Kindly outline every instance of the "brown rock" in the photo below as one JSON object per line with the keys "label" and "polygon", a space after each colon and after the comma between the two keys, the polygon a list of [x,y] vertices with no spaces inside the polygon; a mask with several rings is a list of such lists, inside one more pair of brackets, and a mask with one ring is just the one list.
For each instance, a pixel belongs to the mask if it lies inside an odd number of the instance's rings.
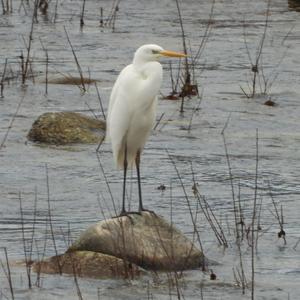
{"label": "brown rock", "polygon": [[105,138],[105,122],[97,119],[88,117],[78,113],[72,112],[55,112],[53,113],[46,113],[40,116],[33,124],[29,132],[28,137],[29,140],[36,142],[59,145],[64,145],[74,143],[98,143]]}
{"label": "brown rock", "polygon": [[298,12],[300,12],[300,1],[298,0],[288,0],[288,5],[290,10],[294,10]]}
{"label": "brown rock", "polygon": [[[95,79],[82,77],[77,77],[69,75],[60,75],[58,76],[54,76],[47,78],[47,83],[50,84],[56,84],[69,85],[73,85],[82,86],[82,84],[89,84],[87,85],[98,82],[100,81]],[[41,78],[41,79],[37,81],[40,83],[46,83],[46,82],[45,78]]]}
{"label": "brown rock", "polygon": [[37,261],[32,264],[33,271],[38,273],[55,274],[59,274],[61,273],[74,275],[82,277],[103,278],[135,278],[146,272],[135,265],[115,257],[99,253],[86,251],[76,251],[71,253],[67,253],[60,255],[48,258],[40,262]]}
{"label": "brown rock", "polygon": [[264,103],[264,105],[271,106],[276,106],[276,103],[270,99],[268,100]]}
{"label": "brown rock", "polygon": [[142,215],[132,213],[129,217],[125,216],[110,219],[99,222],[92,226],[82,233],[78,240],[68,249],[68,253],[81,250],[103,253],[117,257],[135,264],[145,269],[167,271],[199,268],[204,263],[204,257],[200,250],[198,250],[194,244],[177,229],[168,223],[162,218],[152,213],[147,212],[143,212]]}

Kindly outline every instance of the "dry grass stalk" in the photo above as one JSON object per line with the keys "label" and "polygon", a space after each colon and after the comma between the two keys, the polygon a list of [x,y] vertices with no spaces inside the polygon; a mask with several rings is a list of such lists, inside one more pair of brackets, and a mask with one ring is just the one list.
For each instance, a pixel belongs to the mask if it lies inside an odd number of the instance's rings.
{"label": "dry grass stalk", "polygon": [[190,133],[192,126],[192,124],[193,118],[196,112],[199,111],[201,103],[202,103],[203,95],[203,89],[200,95],[198,93],[198,101],[193,109],[190,119],[188,127],[188,129],[187,129],[189,133]]}
{"label": "dry grass stalk", "polygon": [[31,29],[29,35],[28,41],[28,45],[27,46],[25,42],[25,45],[27,49],[26,60],[24,57],[22,51],[21,54],[21,58],[22,80],[22,84],[25,84],[26,80],[27,79],[30,66],[30,55],[32,46],[33,36],[34,23],[37,22],[37,16],[38,0],[35,0],[34,3],[34,9],[32,17],[31,25]]}
{"label": "dry grass stalk", "polygon": [[171,60],[169,63],[170,74],[171,86],[171,93],[167,96],[164,97],[164,99],[173,100],[177,100],[178,98],[176,95],[178,94],[178,90],[177,92],[179,82],[180,74],[181,59],[180,61],[179,59],[178,65],[178,69],[177,73],[176,80],[174,80],[173,69]]}
{"label": "dry grass stalk", "polygon": [[[183,292],[180,284],[180,280],[183,276],[183,273],[184,267],[188,261],[194,247],[194,240],[192,240],[192,247],[191,247],[189,252],[185,259],[185,263],[183,263],[182,270],[178,271],[174,270],[173,272],[167,272],[167,273],[169,292],[170,296],[172,294],[172,290],[175,286],[176,295],[178,300],[179,299],[184,298]],[[160,244],[166,255],[168,260],[171,266],[174,260],[174,249],[173,236],[171,233],[171,254],[166,248],[164,242],[162,238],[158,229],[157,227],[156,230],[157,236],[160,242]],[[171,199],[171,205],[170,214],[171,224],[171,228],[173,228],[173,212],[172,197]],[[195,218],[195,222],[196,224],[196,220]],[[194,234],[195,236],[195,232],[194,230]],[[173,233],[173,231],[170,232]]]}
{"label": "dry grass stalk", "polygon": [[4,89],[4,83],[6,72],[8,59],[6,57],[5,61],[4,68],[2,75],[2,77],[0,83],[0,98],[4,98],[4,93],[3,95]]}
{"label": "dry grass stalk", "polygon": [[5,143],[7,139],[9,133],[12,128],[13,124],[18,113],[20,109],[22,103],[25,97],[25,95],[24,95],[19,102],[15,112],[12,118],[5,134],[0,145],[0,151],[5,145]]}
{"label": "dry grass stalk", "polygon": [[174,167],[175,170],[181,185],[182,189],[184,193],[184,197],[186,201],[191,219],[193,226],[193,230],[196,235],[198,243],[199,243],[200,249],[203,255],[203,261],[202,270],[204,271],[206,270],[206,266],[204,253],[202,244],[199,231],[194,217],[193,214],[190,201],[188,196],[180,174],[175,162],[174,161],[171,156],[167,149],[166,150],[166,151],[171,162]]}
{"label": "dry grass stalk", "polygon": [[243,228],[244,230],[244,223],[241,206],[240,203],[240,185],[239,188],[239,197],[238,195],[239,203],[239,213],[241,229],[241,234],[240,238],[236,240],[237,247],[239,256],[239,269],[237,266],[236,271],[238,275],[238,281],[233,268],[234,276],[236,279],[237,284],[242,288],[242,294],[245,294],[245,289],[248,288],[248,284],[244,269],[244,265],[243,261],[242,250],[241,248],[244,235]]}
{"label": "dry grass stalk", "polygon": [[215,0],[212,0],[212,3],[210,12],[209,16],[204,33],[204,34],[201,41],[197,51],[194,57],[192,57],[192,66],[194,67],[198,64],[200,59],[202,55],[206,45],[209,39],[212,28],[214,14]]}
{"label": "dry grass stalk", "polygon": [[36,284],[37,286],[41,286],[41,275],[40,277],[41,271],[41,267],[46,255],[47,244],[48,240],[48,235],[47,237],[48,232],[49,220],[48,221],[49,211],[45,219],[45,232],[44,239],[43,250],[40,258],[37,242],[36,244],[36,248],[38,251],[38,263],[39,263],[37,271],[37,279]]}
{"label": "dry grass stalk", "polygon": [[6,13],[6,9],[5,5],[4,0],[1,0],[2,8],[2,14],[5,15]]}
{"label": "dry grass stalk", "polygon": [[[211,208],[205,198],[199,194],[197,189],[196,193],[196,197],[197,195],[198,202],[205,216],[216,236],[220,244],[226,248],[228,247],[228,243],[222,227],[220,222],[219,222]],[[204,206],[202,205],[201,200],[204,202]]]}
{"label": "dry grass stalk", "polygon": [[85,6],[86,0],[83,0],[82,9],[80,19],[80,27],[82,28],[84,25],[84,18]]}
{"label": "dry grass stalk", "polygon": [[232,113],[230,113],[224,126],[221,132],[221,136],[222,135],[225,152],[226,160],[227,163],[229,176],[231,188],[232,198],[233,209],[234,215],[235,226],[236,236],[236,240],[239,240],[240,238],[238,217],[237,214],[238,211],[236,203],[235,191],[234,187],[232,171],[227,144],[226,142],[225,131],[227,128],[230,120],[231,114]]}
{"label": "dry grass stalk", "polygon": [[257,92],[257,84],[260,84],[260,73],[258,72],[261,72],[261,76],[265,84],[265,88],[263,93],[266,94],[267,87],[267,83],[265,77],[263,73],[262,56],[264,44],[265,42],[267,29],[268,27],[270,11],[270,0],[268,0],[266,13],[264,14],[266,15],[263,34],[260,40],[254,61],[252,60],[250,52],[246,38],[245,27],[244,25],[244,41],[246,50],[251,67],[251,71],[253,75],[252,78],[251,86],[247,86],[249,87],[249,93],[244,90],[240,85],[240,87],[244,95],[248,98],[253,98],[256,96]]}
{"label": "dry grass stalk", "polygon": [[6,247],[2,247],[3,251],[4,251],[6,263],[6,268],[4,265],[1,259],[0,260],[1,266],[6,277],[7,278],[10,289],[11,296],[12,300],[16,299],[15,298],[14,295],[14,291],[12,281],[11,272],[9,262],[8,256],[7,249]]}
{"label": "dry grass stalk", "polygon": [[[181,35],[183,48],[185,54],[187,54],[186,37],[184,29],[183,24],[182,18],[181,11],[179,4],[179,0],[175,0],[178,14],[181,31]],[[184,59],[185,63],[184,68],[185,66],[185,83],[190,84],[191,75],[189,69],[188,59],[186,56]]]}
{"label": "dry grass stalk", "polygon": [[119,5],[121,0],[113,0],[112,6],[109,14],[105,22],[104,21],[104,26],[111,27],[113,28],[113,32],[115,28],[116,15],[119,10]]}
{"label": "dry grass stalk", "polygon": [[[167,272],[168,283],[169,291],[169,295],[172,295],[172,289],[175,287],[177,299],[179,299],[184,298],[180,284],[180,279],[183,275],[183,271],[182,269],[179,273],[175,270],[172,272]],[[162,239],[159,231],[156,227],[156,232],[160,242],[160,244],[164,251],[171,265],[173,261],[174,255],[173,240],[173,236],[171,236],[171,244],[172,242],[171,249],[171,253],[167,250]],[[171,229],[173,225],[172,207],[171,210]],[[193,247],[192,247],[189,254],[188,254],[186,258],[186,263],[188,259],[189,259],[191,251],[192,251]],[[184,266],[186,264],[183,264],[183,268]],[[155,257],[152,258],[155,259]]]}
{"label": "dry grass stalk", "polygon": [[[183,72],[181,72],[181,65],[179,65],[177,79],[178,80],[174,81],[172,70],[172,68],[170,65],[170,74],[171,78],[172,90],[168,96],[164,97],[165,99],[176,100],[181,99],[180,113],[184,113],[184,107],[185,97],[187,97],[199,95],[198,86],[195,79],[195,69],[203,52],[211,32],[213,21],[212,22],[215,0],[213,0],[210,12],[209,17],[205,31],[195,56],[192,55],[192,52],[190,48],[190,63],[188,57],[185,58],[183,62]],[[179,0],[176,0],[176,6],[179,19],[180,28],[181,32],[181,36],[183,47],[184,53],[187,54],[188,52],[186,40],[186,36],[183,24],[183,20],[180,7]],[[181,85],[180,91],[178,94],[177,88],[180,81]]]}
{"label": "dry grass stalk", "polygon": [[115,32],[115,26],[117,15],[118,10],[119,12],[119,8],[117,5],[116,8],[114,11],[113,17],[112,20],[112,24],[111,22],[112,26],[112,32]]}
{"label": "dry grass stalk", "polygon": [[41,287],[41,267],[42,263],[41,265],[40,253],[37,241],[35,239],[35,245],[37,256],[36,260],[34,261],[38,263],[37,266],[38,266],[35,271],[36,273],[36,277],[35,286],[37,287]]}
{"label": "dry grass stalk", "polygon": [[233,268],[233,273],[234,279],[236,283],[236,285],[242,288],[242,293],[244,296],[245,292],[245,291],[248,286],[247,280],[246,279],[245,274],[243,269],[242,268],[241,272],[239,268]]}
{"label": "dry grass stalk", "polygon": [[36,225],[37,209],[37,199],[38,201],[37,192],[37,188],[35,188],[34,208],[33,211],[33,220],[31,236],[30,243],[29,253],[29,257],[28,259],[31,265],[32,261],[33,248],[34,242],[34,238]]}
{"label": "dry grass stalk", "polygon": [[81,81],[81,86],[80,86],[83,92],[86,92],[85,82],[82,70],[77,57],[74,49],[70,40],[69,36],[65,27],[64,25],[64,30],[66,34],[67,39],[72,51],[77,68]]}
{"label": "dry grass stalk", "polygon": [[56,0],[55,5],[54,15],[53,19],[53,23],[56,23],[57,15],[58,4],[58,0]]}
{"label": "dry grass stalk", "polygon": [[12,13],[12,0],[8,1],[10,0],[3,1],[5,0],[1,0],[2,8],[2,13],[3,15],[7,14]]}
{"label": "dry grass stalk", "polygon": [[254,300],[255,298],[255,259],[254,257],[255,251],[254,251],[257,246],[253,245],[255,244],[255,222],[257,218],[257,211],[256,213],[257,207],[257,201],[258,181],[258,168],[259,158],[258,153],[259,155],[258,142],[258,130],[256,130],[256,156],[255,177],[255,185],[254,194],[253,209],[252,213],[251,232],[251,299]]}
{"label": "dry grass stalk", "polygon": [[103,115],[104,120],[106,120],[106,116],[104,110],[103,104],[99,91],[96,81],[95,83],[95,87],[96,89],[99,102],[101,111],[102,113],[102,117]]}
{"label": "dry grass stalk", "polygon": [[241,204],[241,187],[240,182],[239,180],[238,187],[238,220],[239,220],[238,224],[240,227],[240,231],[241,235],[239,236],[239,240],[238,242],[242,241],[244,238],[245,225],[244,214]]}
{"label": "dry grass stalk", "polygon": [[[24,0],[21,0],[20,3],[18,10],[19,14],[21,11],[21,9],[22,7],[26,16],[28,15],[25,3],[24,4]],[[27,3],[28,5],[28,0]]]}
{"label": "dry grass stalk", "polygon": [[39,0],[39,2],[38,6],[40,11],[42,15],[46,16],[48,12],[49,0]]}
{"label": "dry grass stalk", "polygon": [[100,22],[100,27],[103,27],[104,26],[103,15],[103,7],[101,7],[100,10],[100,19],[99,24]]}
{"label": "dry grass stalk", "polygon": [[257,251],[258,244],[259,232],[261,232],[262,228],[261,223],[261,219],[262,203],[263,199],[264,198],[260,197],[260,203],[258,205],[257,221],[256,228],[256,236],[254,244],[255,246],[255,250]]}
{"label": "dry grass stalk", "polygon": [[[188,58],[186,56],[184,59],[184,73],[182,83],[181,93],[179,95],[181,98],[180,113],[184,113],[184,99],[185,97],[190,95],[191,83],[191,74],[189,68]],[[178,14],[181,32],[181,34],[183,49],[184,53],[187,54],[186,38],[182,19],[181,11],[178,0],[175,0]]]}
{"label": "dry grass stalk", "polygon": [[113,195],[110,187],[109,182],[107,178],[106,174],[100,159],[100,158],[98,151],[96,154],[99,165],[102,173],[105,180],[106,185],[109,192],[109,194],[111,198],[112,203],[115,214],[116,215],[117,215],[117,211]]}
{"label": "dry grass stalk", "polygon": [[72,266],[73,274],[74,281],[76,288],[76,290],[79,300],[83,300],[82,294],[80,288],[78,281],[76,268],[75,265],[74,260],[73,262],[72,254],[69,254],[69,256],[72,262]]}
{"label": "dry grass stalk", "polygon": [[45,52],[46,60],[46,64],[45,69],[46,67],[45,78],[45,95],[48,95],[48,72],[49,60],[48,51],[44,46],[41,39],[40,38],[40,42],[42,46],[43,51]]}
{"label": "dry grass stalk", "polygon": [[297,242],[295,244],[293,248],[295,251],[300,243],[300,237]]}
{"label": "dry grass stalk", "polygon": [[158,120],[157,121],[154,127],[153,126],[153,130],[156,130],[158,126],[163,118],[165,114],[166,113],[162,113]]}
{"label": "dry grass stalk", "polygon": [[[191,164],[191,169],[193,181],[193,192],[202,211],[206,219],[210,225],[220,245],[223,245],[224,247],[228,247],[228,243],[223,230],[220,223],[217,219],[210,206],[206,200],[205,197],[201,196],[198,190],[192,163]],[[203,205],[201,201],[203,201],[205,205]]]}
{"label": "dry grass stalk", "polygon": [[50,229],[53,245],[55,253],[58,269],[60,274],[62,274],[62,268],[59,261],[57,248],[55,238],[52,221],[51,207],[50,202],[50,189],[49,182],[48,167],[46,163],[45,165],[46,179],[47,197],[48,216],[48,218]]}
{"label": "dry grass stalk", "polygon": [[25,260],[25,264],[27,276],[28,282],[28,288],[30,289],[32,288],[31,273],[31,266],[32,262],[29,259],[27,255],[27,248],[25,235],[24,218],[22,203],[22,200],[21,193],[19,193],[19,199],[20,211],[21,223],[22,241],[24,253]]}
{"label": "dry grass stalk", "polygon": [[49,50],[45,49],[46,61],[46,70],[45,74],[46,78],[45,83],[45,94],[48,95],[48,72],[49,60],[48,51]]}
{"label": "dry grass stalk", "polygon": [[268,183],[269,187],[269,194],[271,198],[273,206],[274,206],[275,214],[275,216],[279,225],[280,229],[280,230],[278,233],[278,238],[282,238],[284,241],[284,245],[288,244],[287,243],[286,240],[286,234],[283,227],[284,221],[283,212],[283,208],[281,204],[280,209],[280,214],[279,212],[272,193],[270,182]]}

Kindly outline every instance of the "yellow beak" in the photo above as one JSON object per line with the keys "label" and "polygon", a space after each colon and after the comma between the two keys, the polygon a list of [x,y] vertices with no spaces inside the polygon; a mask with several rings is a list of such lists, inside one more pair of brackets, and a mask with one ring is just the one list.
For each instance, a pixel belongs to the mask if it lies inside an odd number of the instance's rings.
{"label": "yellow beak", "polygon": [[164,50],[159,53],[163,56],[172,57],[187,57],[187,55],[185,54],[172,51],[166,50]]}

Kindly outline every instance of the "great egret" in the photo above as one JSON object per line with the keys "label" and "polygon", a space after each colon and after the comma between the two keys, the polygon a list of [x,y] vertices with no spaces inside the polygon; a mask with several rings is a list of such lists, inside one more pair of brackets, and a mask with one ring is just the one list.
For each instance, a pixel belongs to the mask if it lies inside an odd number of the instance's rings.
{"label": "great egret", "polygon": [[126,215],[125,204],[126,182],[126,176],[127,168],[131,168],[135,162],[138,181],[139,203],[139,212],[144,211],[142,200],[141,184],[140,179],[140,156],[146,141],[154,124],[156,113],[157,97],[162,81],[162,66],[158,61],[160,57],[164,56],[173,57],[186,57],[185,54],[165,50],[160,46],[152,44],[142,46],[135,51],[133,62],[122,70],[115,83],[112,90],[109,103],[107,122],[107,136],[111,140],[113,155],[118,168],[124,169],[123,186],[123,198],[121,215]]}

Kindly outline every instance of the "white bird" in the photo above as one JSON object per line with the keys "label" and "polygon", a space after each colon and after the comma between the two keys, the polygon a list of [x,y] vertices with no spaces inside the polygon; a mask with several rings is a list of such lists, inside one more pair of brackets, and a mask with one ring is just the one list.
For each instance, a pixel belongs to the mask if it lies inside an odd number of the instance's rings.
{"label": "white bird", "polygon": [[160,46],[152,44],[142,46],[135,51],[133,62],[122,70],[115,83],[112,90],[109,103],[107,122],[107,137],[111,140],[113,156],[118,168],[124,169],[123,188],[123,199],[121,215],[126,215],[125,204],[126,182],[126,176],[127,168],[131,168],[135,163],[137,172],[139,197],[139,212],[144,211],[142,199],[140,176],[140,155],[153,126],[156,117],[157,95],[160,89],[162,81],[162,66],[158,61],[160,57],[164,56],[173,57],[186,57],[185,54],[165,50]]}

